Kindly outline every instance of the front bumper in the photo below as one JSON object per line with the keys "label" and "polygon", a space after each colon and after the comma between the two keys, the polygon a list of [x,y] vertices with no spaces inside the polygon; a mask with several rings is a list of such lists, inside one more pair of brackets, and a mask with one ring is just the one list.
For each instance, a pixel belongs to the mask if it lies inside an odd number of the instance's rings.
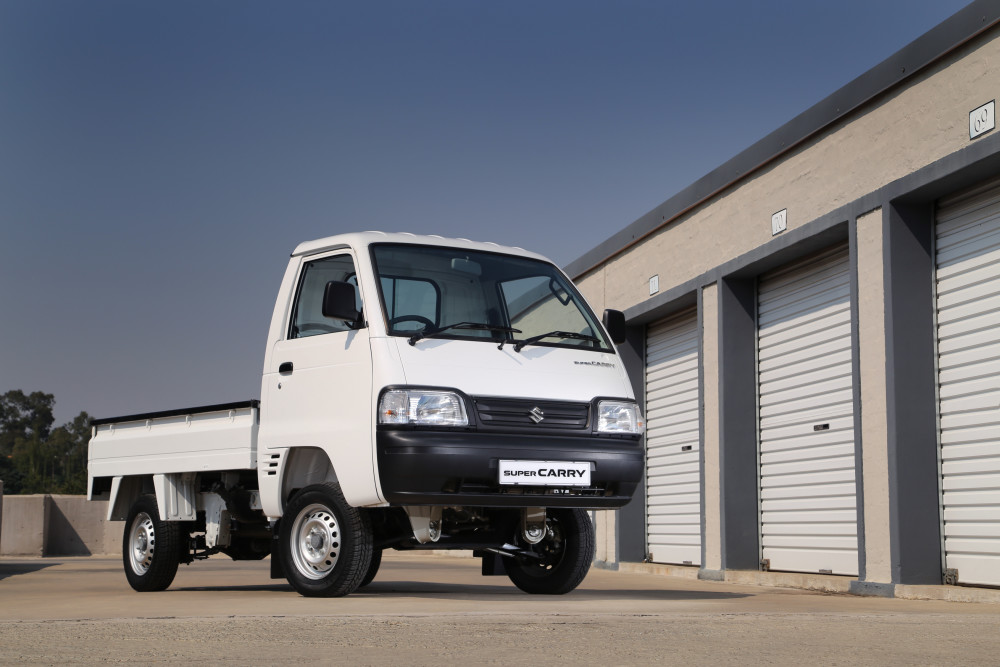
{"label": "front bumper", "polygon": [[[474,431],[393,430],[380,428],[376,437],[378,466],[383,497],[393,505],[440,505],[492,507],[568,507],[590,509],[617,508],[629,503],[643,472],[643,448],[639,439],[620,439],[581,435],[567,436],[486,433]],[[586,461],[591,463],[591,483],[589,487],[565,487],[501,486],[498,480],[498,461],[502,459],[541,461]]]}

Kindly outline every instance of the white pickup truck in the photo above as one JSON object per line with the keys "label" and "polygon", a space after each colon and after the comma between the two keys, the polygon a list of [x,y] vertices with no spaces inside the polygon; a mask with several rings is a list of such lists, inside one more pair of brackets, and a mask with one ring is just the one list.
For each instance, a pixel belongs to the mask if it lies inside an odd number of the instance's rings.
{"label": "white pickup truck", "polygon": [[482,559],[483,574],[505,575],[528,593],[562,594],[572,590],[584,579],[595,553],[594,528],[586,509],[621,507],[629,501],[643,472],[643,421],[615,343],[624,341],[624,316],[608,310],[600,322],[568,278],[545,257],[516,248],[431,236],[369,232],[331,237],[298,245],[289,261],[274,308],[264,360],[260,400],[94,420],[89,450],[89,499],[108,499],[108,520],[124,520],[123,557],[126,579],[138,591],[164,590],[171,584],[179,565],[220,552],[234,559],[271,559],[271,577],[283,577],[305,596],[345,596],[375,578],[384,549],[470,549]]}

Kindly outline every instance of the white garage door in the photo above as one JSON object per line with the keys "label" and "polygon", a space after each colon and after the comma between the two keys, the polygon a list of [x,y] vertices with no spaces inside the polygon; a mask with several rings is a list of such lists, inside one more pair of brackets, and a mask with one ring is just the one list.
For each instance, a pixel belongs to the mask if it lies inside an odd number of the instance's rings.
{"label": "white garage door", "polygon": [[761,277],[758,288],[758,369],[759,375],[760,511],[762,556],[773,570],[858,574],[858,563],[849,259],[846,248],[840,248]]}
{"label": "white garage door", "polygon": [[936,275],[939,412],[941,455],[941,482],[945,567],[957,570],[959,582],[1000,586],[1000,189],[994,188],[981,188],[960,198],[942,202],[937,216]]}
{"label": "white garage door", "polygon": [[645,414],[647,422],[646,438],[647,540],[648,551],[653,562],[700,565],[701,555],[700,461],[698,370],[698,332],[695,312],[689,312],[649,326],[647,337],[646,400]]}

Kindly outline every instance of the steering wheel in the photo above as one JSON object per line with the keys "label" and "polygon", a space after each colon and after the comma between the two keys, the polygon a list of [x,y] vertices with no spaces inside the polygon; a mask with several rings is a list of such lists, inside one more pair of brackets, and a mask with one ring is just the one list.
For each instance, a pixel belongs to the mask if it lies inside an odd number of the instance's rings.
{"label": "steering wheel", "polygon": [[431,320],[423,316],[414,314],[412,315],[404,315],[393,318],[389,320],[390,327],[395,327],[396,324],[407,322],[417,322],[425,325],[425,329],[428,328],[434,329],[435,325]]}

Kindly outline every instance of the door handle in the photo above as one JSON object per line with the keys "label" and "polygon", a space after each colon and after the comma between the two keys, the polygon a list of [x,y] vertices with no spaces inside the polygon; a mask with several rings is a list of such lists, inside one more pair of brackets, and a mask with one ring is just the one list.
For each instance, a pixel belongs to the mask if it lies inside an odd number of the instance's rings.
{"label": "door handle", "polygon": [[293,362],[284,362],[279,365],[278,374],[291,374],[293,371]]}

